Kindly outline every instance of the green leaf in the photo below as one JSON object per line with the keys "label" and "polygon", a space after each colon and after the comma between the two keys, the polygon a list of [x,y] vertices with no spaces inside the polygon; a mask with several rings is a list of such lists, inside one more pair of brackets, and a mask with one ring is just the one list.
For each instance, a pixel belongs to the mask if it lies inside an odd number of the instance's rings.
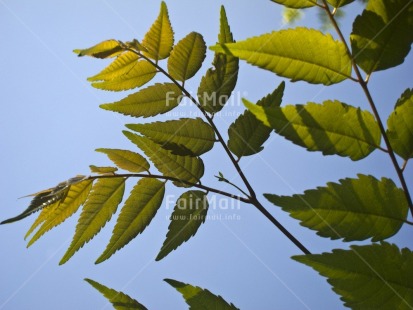
{"label": "green leaf", "polygon": [[[164,149],[158,144],[148,138],[137,135],[127,131],[124,131],[125,136],[132,142],[138,146],[150,159],[158,170],[165,176],[167,176],[192,183],[197,183],[203,175],[204,171],[204,165],[201,159],[197,157],[174,155],[169,151]],[[190,185],[178,181],[174,181],[174,184],[178,186],[188,187]]]}
{"label": "green leaf", "polygon": [[172,78],[179,81],[185,81],[189,79],[195,75],[197,71],[201,68],[203,60],[205,59],[206,47],[205,43],[201,34],[195,32],[191,32],[187,36],[177,43],[178,44],[174,47],[168,60],[168,71]]}
{"label": "green leaf", "polygon": [[[247,156],[255,154],[259,152],[263,149],[262,144],[270,137],[271,129],[256,118],[250,111],[246,110],[243,114],[238,117],[230,126],[228,130],[229,141],[228,142],[228,146],[231,152],[239,158],[243,156]],[[285,83],[283,81],[273,92],[257,102],[257,106],[269,107],[278,106],[280,105],[285,87]]]}
{"label": "green leaf", "polygon": [[157,73],[156,68],[152,64],[145,60],[141,60],[136,62],[132,68],[124,74],[123,74],[112,79],[99,82],[93,82],[91,85],[96,88],[99,89],[111,91],[120,91],[127,90],[142,86],[149,82]]}
{"label": "green leaf", "polygon": [[153,85],[139,91],[139,92],[132,94],[121,100],[113,103],[109,103],[100,105],[101,108],[107,110],[116,112],[135,117],[149,117],[165,113],[177,107],[182,98],[182,93],[178,86],[172,83],[158,84]]}
{"label": "green leaf", "polygon": [[358,175],[358,179],[342,179],[339,184],[330,182],[327,186],[305,191],[304,194],[294,195],[290,197],[267,194],[264,196],[274,204],[281,207],[284,211],[289,212],[291,217],[300,220],[301,225],[316,231],[318,235],[335,239],[343,238],[344,241],[363,240],[370,238],[374,241],[379,241],[391,237],[400,229],[407,217],[408,207],[403,190],[397,188],[391,179],[383,178],[380,181],[371,176]]}
{"label": "green leaf", "polygon": [[46,207],[41,210],[38,216],[33,223],[29,229],[26,233],[24,239],[26,240],[39,226],[40,225],[44,222],[59,204],[60,202],[58,201]]}
{"label": "green leaf", "polygon": [[375,71],[384,70],[398,65],[402,63],[409,52],[413,41],[413,32],[405,30],[413,28],[413,2],[404,0],[378,0],[374,1],[369,1],[365,10],[355,19],[351,36],[351,43],[353,56],[357,64],[368,74]]}
{"label": "green leaf", "polygon": [[239,309],[232,304],[233,303],[228,303],[220,296],[215,295],[208,290],[195,286],[181,282],[171,279],[165,279],[163,280],[169,284],[182,294],[186,302],[190,307],[189,309],[195,310],[202,309],[227,310],[234,310]]}
{"label": "green leaf", "polygon": [[105,58],[117,56],[119,53],[123,52],[123,48],[119,42],[119,41],[111,39],[112,40],[107,40],[86,49],[76,49],[72,52],[77,53],[79,57],[84,56],[90,56],[103,59]]}
{"label": "green leaf", "polygon": [[169,17],[167,7],[163,0],[161,3],[161,8],[158,17],[150,29],[145,35],[142,41],[142,45],[146,48],[146,52],[143,52],[143,54],[157,61],[168,57],[172,49],[174,41],[174,35],[173,31]]}
{"label": "green leaf", "polygon": [[[208,69],[205,76],[202,77],[200,85],[198,89],[198,98],[200,103],[206,111],[213,114],[220,111],[228,100],[235,87],[237,81],[239,65],[238,67],[239,59],[230,55],[215,53],[213,64],[214,68]],[[235,42],[231,33],[224,7],[222,5],[220,15],[220,32],[218,36],[218,43],[230,43]]]}
{"label": "green leaf", "polygon": [[327,278],[336,293],[340,295],[346,306],[354,310],[375,309],[379,310],[396,309],[411,309],[413,305],[413,254],[409,249],[405,248],[400,251],[396,246],[384,242],[381,244],[376,244],[360,246],[351,246],[351,250],[345,250],[337,249],[330,253],[295,256],[291,257],[295,260],[311,267]]}
{"label": "green leaf", "polygon": [[399,156],[406,160],[413,158],[413,89],[407,89],[402,95],[400,99],[397,102],[394,110],[389,117],[387,123],[388,130],[387,131],[387,135],[389,139],[393,149]]}
{"label": "green leaf", "polygon": [[95,81],[109,81],[119,77],[131,71],[135,66],[138,62],[139,56],[135,53],[130,51],[126,51],[120,55],[108,66],[100,72],[93,76],[88,78],[88,81],[92,82]]}
{"label": "green leaf", "polygon": [[373,151],[380,146],[381,134],[378,126],[372,114],[371,113],[338,101],[326,101],[321,104],[311,103],[304,105],[288,105],[282,108],[278,107],[265,108],[252,104],[244,99],[244,103],[251,112],[266,125],[271,127],[279,134],[296,144],[304,147],[311,151],[321,151],[325,155],[330,155],[334,154],[342,156],[349,157],[353,160],[359,160],[367,156]]}
{"label": "green leaf", "polygon": [[149,171],[150,166],[147,160],[141,155],[137,153],[127,150],[101,148],[100,148],[95,151],[106,154],[114,163],[116,165],[120,168],[132,172],[136,172],[136,173],[144,171]]}
{"label": "green leaf", "polygon": [[57,204],[52,207],[45,218],[42,225],[36,233],[27,244],[27,247],[32,246],[31,245],[47,232],[53,228],[59,225],[74,214],[76,213],[80,206],[84,204],[92,188],[93,180],[88,179],[75,184],[69,186],[69,190],[66,197],[63,202]]}
{"label": "green leaf", "polygon": [[212,149],[215,141],[215,135],[211,126],[199,118],[194,119],[188,118],[180,118],[182,119],[162,122],[157,122],[142,124],[128,124],[126,127],[142,134],[159,144],[164,148],[172,151],[172,153],[179,155],[185,155],[198,156]]}
{"label": "green leaf", "polygon": [[281,4],[287,7],[297,9],[301,9],[315,6],[317,1],[315,0],[271,0],[271,1],[276,3]]}
{"label": "green leaf", "polygon": [[235,43],[218,44],[209,48],[214,51],[224,53],[238,57],[253,65],[270,71],[294,81],[304,80],[310,83],[329,85],[341,82],[351,76],[351,59],[347,53],[345,45],[341,42],[334,40],[332,36],[328,34],[327,35],[317,30],[298,27],[299,28],[278,31],[254,37]]}
{"label": "green leaf", "polygon": [[103,174],[114,174],[118,169],[119,168],[113,167],[100,167],[93,165],[91,165],[89,166],[92,173]]}
{"label": "green leaf", "polygon": [[344,6],[353,2],[355,1],[353,0],[328,0],[326,1],[334,7],[337,8]]}
{"label": "green leaf", "polygon": [[171,217],[171,222],[168,228],[168,233],[161,249],[156,259],[158,261],[167,256],[171,252],[195,235],[202,223],[204,223],[207,215],[208,207],[208,202],[206,193],[198,190],[194,190],[183,193],[178,199]]}
{"label": "green leaf", "polygon": [[147,308],[134,299],[127,295],[122,292],[116,291],[90,279],[83,279],[87,282],[97,290],[113,305],[114,309],[121,310],[135,309],[140,310],[147,310]]}
{"label": "green leaf", "polygon": [[123,197],[125,186],[125,178],[117,177],[115,178],[106,178],[98,179],[94,185],[90,193],[84,206],[76,227],[76,231],[72,241],[67,251],[59,263],[61,265],[68,261],[74,254],[77,251],[95,236],[105,225],[116,211]]}
{"label": "green leaf", "polygon": [[135,186],[132,190],[129,197],[126,201],[124,207],[122,208],[116,224],[113,231],[110,241],[102,255],[97,259],[96,264],[100,263],[108,259],[117,251],[122,248],[138,235],[143,232],[153,219],[162,203],[165,191],[165,183],[156,179],[142,178]]}

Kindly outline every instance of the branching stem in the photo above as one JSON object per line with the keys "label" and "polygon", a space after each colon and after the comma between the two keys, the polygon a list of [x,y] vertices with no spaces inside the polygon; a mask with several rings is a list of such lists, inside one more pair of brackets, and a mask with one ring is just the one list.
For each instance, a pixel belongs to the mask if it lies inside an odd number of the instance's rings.
{"label": "branching stem", "polygon": [[367,84],[368,80],[366,81],[364,80],[360,71],[353,57],[350,49],[332,13],[329,8],[326,0],[323,0],[324,8],[340,39],[345,46],[348,54],[350,56],[355,74],[356,74],[358,82],[362,88],[365,94],[380,129],[384,141],[393,165],[395,169],[399,179],[405,195],[411,213],[413,216],[413,204],[412,199],[410,195],[408,187],[403,174],[403,169],[399,165],[393,149],[388,138],[386,131],[375,104],[370,92]]}

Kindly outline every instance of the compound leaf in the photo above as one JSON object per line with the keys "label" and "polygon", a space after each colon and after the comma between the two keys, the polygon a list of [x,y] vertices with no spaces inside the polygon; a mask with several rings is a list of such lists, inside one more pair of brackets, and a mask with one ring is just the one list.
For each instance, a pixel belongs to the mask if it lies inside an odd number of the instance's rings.
{"label": "compound leaf", "polygon": [[164,1],[161,1],[161,7],[160,12],[156,20],[153,24],[150,29],[145,35],[142,41],[142,45],[145,47],[146,51],[143,52],[143,54],[157,61],[168,57],[172,49],[174,41],[174,35],[173,31],[169,17],[167,7]]}
{"label": "compound leaf", "polygon": [[117,56],[119,53],[123,52],[123,48],[119,42],[119,41],[111,39],[112,40],[107,40],[97,44],[89,48],[85,49],[76,49],[72,52],[77,53],[79,57],[84,56],[92,56],[92,57],[104,59],[105,58]]}
{"label": "compound leaf", "polygon": [[138,235],[143,232],[153,219],[162,203],[165,191],[165,183],[156,179],[142,178],[135,186],[132,190],[121,211],[111,237],[110,241],[102,255],[97,259],[96,264],[100,263],[108,259],[117,251],[122,248]]}
{"label": "compound leaf", "polygon": [[70,186],[66,197],[62,203],[58,203],[52,206],[43,221],[42,225],[36,233],[31,239],[28,243],[27,247],[30,246],[48,231],[64,222],[67,218],[71,217],[75,213],[76,213],[80,206],[84,204],[92,188],[93,180],[86,179]]}
{"label": "compound leaf", "polygon": [[195,286],[181,282],[171,279],[165,279],[163,280],[173,287],[179,292],[181,293],[185,300],[185,301],[190,307],[189,309],[197,310],[200,309],[228,310],[234,310],[239,309],[231,303],[226,302],[221,296],[215,295],[208,290]]}
{"label": "compound leaf", "polygon": [[398,246],[383,242],[380,244],[375,244],[360,246],[351,246],[350,250],[336,249],[329,253],[295,256],[291,257],[297,261],[311,267],[325,277],[332,287],[335,292],[340,295],[346,307],[357,310],[372,309],[382,310],[393,309],[411,309],[413,305],[413,287],[412,283],[413,271],[413,253],[406,248],[399,250]]}
{"label": "compound leaf", "polygon": [[315,6],[317,1],[315,0],[271,0],[271,1],[276,3],[281,4],[289,8],[300,9],[311,7]]}
{"label": "compound leaf", "polygon": [[379,241],[391,237],[400,229],[407,217],[408,207],[403,191],[396,186],[391,179],[383,178],[380,181],[371,176],[358,175],[358,179],[344,179],[337,183],[327,183],[327,187],[319,187],[315,189],[305,191],[304,194],[294,195],[290,197],[267,194],[264,196],[274,204],[281,207],[284,211],[289,212],[291,217],[300,220],[301,225],[316,231],[318,235],[335,239],[343,238],[344,241],[363,240],[370,238],[374,241]]}
{"label": "compound leaf", "polygon": [[304,105],[288,105],[284,107],[261,107],[244,100],[244,103],[251,112],[266,125],[271,127],[279,134],[296,144],[304,147],[311,151],[321,151],[325,155],[330,155],[334,154],[349,157],[353,160],[359,160],[367,156],[373,151],[380,146],[381,135],[380,130],[372,114],[371,113],[338,101],[326,101],[321,104],[311,103]]}
{"label": "compound leaf", "polygon": [[178,86],[172,83],[158,84],[153,85],[139,91],[139,92],[132,94],[121,100],[113,103],[109,103],[100,105],[101,108],[107,110],[116,112],[135,117],[149,117],[165,113],[178,106],[179,103],[182,98],[182,93]]}
{"label": "compound leaf", "polygon": [[180,118],[182,119],[162,122],[158,122],[142,124],[128,124],[126,127],[142,134],[162,146],[163,148],[171,150],[174,154],[181,155],[185,155],[198,156],[212,149],[215,141],[215,135],[211,126],[199,118],[194,119],[190,118]]}
{"label": "compound leaf", "polygon": [[387,131],[387,135],[389,139],[393,149],[399,156],[406,160],[413,158],[413,89],[407,89],[402,95],[397,102],[394,110],[389,117],[387,123],[388,130]]}
{"label": "compound leaf", "polygon": [[68,261],[83,245],[92,239],[105,225],[116,211],[123,197],[125,186],[125,178],[117,177],[113,178],[106,178],[98,179],[94,185],[85,203],[77,225],[74,237],[67,251],[59,263],[61,265]]}
{"label": "compound leaf", "polygon": [[121,310],[137,309],[138,310],[147,310],[147,308],[134,299],[127,295],[122,292],[116,291],[90,279],[83,279],[87,282],[97,290],[113,305],[114,309]]}
{"label": "compound leaf", "polygon": [[[127,131],[124,131],[125,136],[132,142],[138,146],[150,159],[158,170],[165,176],[167,176],[192,183],[197,183],[203,175],[204,171],[204,165],[202,161],[199,157],[183,156],[172,154],[172,152],[164,149],[158,144],[146,137],[140,136]],[[174,184],[178,186],[188,187],[189,185],[183,182],[174,181]]]}
{"label": "compound leaf", "polygon": [[[263,149],[262,145],[270,137],[271,129],[267,126],[266,126],[259,120],[247,109],[243,114],[238,117],[230,126],[228,130],[229,141],[228,142],[228,146],[232,153],[239,157],[252,155],[258,153]],[[285,83],[283,81],[273,92],[257,102],[257,105],[265,107],[280,106],[285,87]]]}
{"label": "compound leaf", "polygon": [[[304,80],[310,83],[329,85],[338,83],[350,77],[351,73],[351,59],[347,53],[345,45],[341,42],[334,40],[332,36],[328,34],[324,34],[318,30],[296,27],[298,28],[278,31],[250,38],[240,42],[220,44],[210,47],[214,51],[224,53],[238,57],[253,65],[270,71],[294,81]],[[323,53],[319,53],[322,49]]]}
{"label": "compound leaf", "polygon": [[409,52],[413,41],[413,32],[405,30],[413,28],[413,2],[404,0],[377,0],[368,2],[365,11],[355,19],[351,36],[351,43],[353,56],[357,64],[368,74],[375,71],[384,70],[398,65],[402,63]]}
{"label": "compound leaf", "polygon": [[168,59],[168,71],[172,78],[179,81],[185,81],[193,77],[196,73],[201,67],[203,60],[205,59],[206,47],[205,43],[201,34],[195,32],[191,32],[191,33],[177,43],[173,49],[169,58]]}
{"label": "compound leaf", "polygon": [[127,150],[101,148],[100,148],[95,151],[106,154],[113,162],[116,165],[120,168],[132,172],[136,172],[136,173],[144,171],[149,171],[150,166],[147,160],[141,155],[137,153]]}
{"label": "compound leaf", "polygon": [[160,251],[156,259],[158,261],[167,256],[172,251],[195,235],[201,224],[205,222],[208,209],[208,203],[206,193],[198,190],[194,190],[183,193],[178,199],[171,216],[171,220],[166,238]]}
{"label": "compound leaf", "polygon": [[[236,84],[238,75],[238,67],[239,59],[230,55],[215,53],[213,63],[214,67],[207,70],[206,75],[202,77],[200,85],[198,89],[198,98],[200,103],[207,112],[211,113],[215,113],[220,111],[228,100]],[[231,33],[224,7],[222,5],[220,15],[220,32],[218,36],[218,43],[230,43],[235,42]]]}
{"label": "compound leaf", "polygon": [[99,82],[93,82],[91,85],[96,88],[99,89],[111,91],[120,91],[127,90],[142,86],[149,82],[157,73],[156,68],[152,64],[145,60],[141,60],[136,62],[130,70],[123,74],[112,79]]}
{"label": "compound leaf", "polygon": [[119,169],[116,167],[110,167],[108,166],[104,167],[92,165],[89,166],[89,167],[92,173],[103,174],[113,174]]}

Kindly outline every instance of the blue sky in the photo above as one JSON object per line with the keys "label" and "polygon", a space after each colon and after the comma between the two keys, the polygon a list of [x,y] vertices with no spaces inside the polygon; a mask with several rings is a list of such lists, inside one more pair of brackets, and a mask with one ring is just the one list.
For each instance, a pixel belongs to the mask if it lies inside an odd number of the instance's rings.
{"label": "blue sky", "polygon": [[[160,262],[154,261],[165,237],[173,204],[166,201],[147,230],[109,260],[99,265],[93,264],[108,242],[115,220],[111,221],[100,234],[82,249],[64,266],[57,266],[73,235],[78,214],[49,233],[27,250],[23,237],[35,217],[31,217],[15,224],[0,226],[0,309],[110,309],[105,299],[81,279],[86,277],[129,294],[151,309],[186,309],[182,297],[161,279],[170,278],[207,288],[243,309],[341,309],[341,303],[326,281],[309,268],[292,261],[289,257],[302,253],[250,205],[231,204],[225,198],[211,197],[210,217],[193,238]],[[77,174],[89,174],[89,164],[109,165],[107,158],[93,150],[100,147],[133,149],[134,147],[121,133],[126,123],[158,120],[198,115],[194,107],[187,104],[160,118],[136,120],[98,109],[99,104],[118,100],[126,94],[94,90],[85,79],[100,71],[108,61],[76,57],[72,49],[88,47],[103,40],[113,38],[122,40],[141,39],[158,14],[160,2],[147,0],[101,1],[16,1],[0,0],[0,57],[2,100],[2,112],[0,116],[0,135],[2,172],[1,185],[0,220],[12,217],[27,207],[29,200],[17,198],[52,186]],[[357,173],[371,174],[378,178],[395,176],[388,156],[377,151],[358,163],[345,158],[310,153],[273,134],[259,155],[241,159],[241,166],[258,193],[293,194],[347,177],[356,177]],[[166,1],[177,41],[191,31],[201,32],[209,46],[216,42],[220,5],[225,5],[233,34],[237,40],[283,28],[280,6],[267,1],[172,1]],[[335,99],[367,109],[367,103],[359,86],[350,80],[331,87],[287,82],[283,104],[313,102]],[[412,84],[413,58],[409,55],[402,66],[374,74],[369,84],[380,112],[387,117],[401,93]],[[273,90],[284,79],[241,62],[235,98],[244,97],[254,102]],[[305,229],[261,196],[261,202],[315,254],[335,248],[346,248],[350,244],[318,238],[313,231]],[[241,184],[220,146],[216,145],[212,151],[203,157],[207,169],[202,183],[232,191],[213,177],[220,171],[233,182]],[[215,120],[225,136],[228,126],[243,109],[239,100],[233,100]],[[213,53],[209,53],[200,72],[186,84],[190,91],[195,92],[201,78],[211,63]],[[413,247],[408,227],[403,227],[397,236],[389,240],[401,246]],[[362,9],[357,3],[348,9],[347,19],[342,21],[344,31],[347,35],[351,29],[349,21]],[[183,192],[168,185],[166,196],[172,201]],[[309,12],[303,22],[315,27],[320,26],[315,15]],[[413,167],[409,164],[406,170],[407,183],[411,186],[413,179]]]}

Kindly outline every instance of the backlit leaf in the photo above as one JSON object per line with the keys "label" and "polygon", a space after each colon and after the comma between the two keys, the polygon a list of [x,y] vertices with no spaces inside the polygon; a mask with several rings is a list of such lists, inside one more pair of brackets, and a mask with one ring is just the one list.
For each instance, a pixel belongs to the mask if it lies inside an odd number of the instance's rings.
{"label": "backlit leaf", "polygon": [[25,240],[44,222],[59,204],[60,202],[58,201],[54,203],[53,204],[46,207],[41,210],[38,216],[33,223],[29,229],[26,233],[24,238]]}
{"label": "backlit leaf", "polygon": [[413,158],[413,89],[407,89],[402,95],[400,99],[397,102],[394,110],[389,117],[387,123],[388,130],[387,131],[387,135],[394,151],[405,160],[408,160],[409,158]]}
{"label": "backlit leaf", "polygon": [[174,41],[174,36],[172,27],[170,22],[167,8],[166,4],[162,0],[160,12],[156,20],[149,30],[145,35],[142,41],[142,45],[146,48],[146,52],[143,52],[143,54],[157,61],[168,57],[172,49]]}
{"label": "backlit leaf", "polygon": [[[201,159],[197,157],[174,155],[169,151],[164,149],[158,144],[148,138],[137,135],[127,131],[123,131],[128,139],[139,147],[150,159],[158,170],[165,176],[169,176],[174,178],[192,183],[197,183],[203,175],[204,171],[204,165]],[[174,185],[188,187],[189,185],[178,181],[174,181]]]}
{"label": "backlit leaf", "polygon": [[355,19],[351,36],[351,43],[353,56],[357,64],[368,74],[375,71],[384,70],[398,65],[402,63],[409,52],[413,41],[413,32],[406,29],[413,29],[413,2],[404,0],[377,0],[368,2],[365,11]]}
{"label": "backlit leaf", "polygon": [[380,145],[381,135],[379,128],[373,116],[370,112],[362,110],[338,101],[326,101],[321,104],[311,103],[304,105],[288,105],[284,107],[274,107],[266,108],[251,104],[245,99],[244,103],[251,112],[266,125],[271,127],[279,134],[296,144],[304,147],[311,151],[321,151],[325,155],[337,155],[349,157],[353,160],[359,160],[367,156]]}
{"label": "backlit leaf", "polygon": [[351,60],[347,53],[345,45],[342,42],[334,40],[332,36],[328,34],[324,34],[317,30],[298,27],[299,28],[278,31],[254,37],[235,43],[218,44],[210,48],[214,51],[229,54],[240,58],[255,66],[268,70],[286,78],[290,78],[293,82],[303,80],[311,83],[329,85],[338,83],[350,77],[351,73]]}
{"label": "backlit leaf", "polygon": [[299,9],[311,7],[315,5],[317,1],[315,0],[270,0],[273,2],[284,5],[285,6],[291,8]]}
{"label": "backlit leaf", "polygon": [[88,81],[92,82],[95,81],[109,81],[113,79],[117,78],[131,71],[138,62],[139,56],[135,53],[130,51],[126,51],[120,55],[108,66],[100,72],[93,76],[88,78]]}
{"label": "backlit leaf", "polygon": [[165,279],[163,280],[180,292],[184,298],[186,303],[189,305],[191,310],[205,309],[224,310],[234,310],[238,309],[232,303],[228,303],[220,296],[215,295],[208,290],[195,286],[170,279]]}
{"label": "backlit leaf", "polygon": [[413,254],[407,247],[401,250],[395,245],[382,242],[380,245],[376,244],[360,246],[351,246],[351,250],[346,250],[336,249],[329,253],[295,256],[291,257],[295,260],[311,267],[325,277],[332,287],[335,292],[341,296],[345,306],[355,310],[374,309],[380,310],[395,309],[411,309],[413,306]]}
{"label": "backlit leaf", "polygon": [[[238,117],[230,126],[228,130],[229,141],[228,142],[228,146],[232,153],[239,157],[252,155],[258,153],[263,149],[262,145],[269,137],[272,130],[267,126],[266,126],[259,120],[247,109],[243,114]],[[280,106],[285,86],[283,81],[273,92],[257,102],[257,105],[265,107]]]}
{"label": "backlit leaf", "polygon": [[175,249],[195,235],[201,224],[205,222],[208,209],[208,202],[206,193],[198,190],[194,190],[183,193],[178,199],[171,217],[171,222],[168,228],[168,233],[161,249],[156,259],[158,261],[166,256]]}
{"label": "backlit leaf", "polygon": [[346,241],[371,239],[375,241],[383,240],[392,236],[400,229],[407,217],[408,207],[403,190],[396,187],[392,180],[385,178],[378,180],[371,176],[359,175],[357,179],[344,179],[337,183],[327,183],[327,187],[319,187],[315,189],[305,191],[303,195],[283,196],[264,194],[267,199],[287,212],[294,218],[300,220],[300,224],[311,229],[316,230],[318,235],[335,239],[342,238]]}
{"label": "backlit leaf", "polygon": [[95,150],[105,154],[120,168],[132,172],[136,172],[136,173],[144,171],[149,171],[150,166],[147,160],[141,155],[137,153],[127,150],[101,148],[100,148]]}
{"label": "backlit leaf", "polygon": [[31,239],[28,243],[27,247],[31,246],[31,245],[47,232],[53,228],[61,224],[75,213],[76,213],[80,206],[84,204],[92,188],[93,180],[87,179],[78,183],[77,183],[70,186],[66,197],[63,202],[52,207],[51,212],[49,212],[44,220],[42,225],[36,233]]}
{"label": "backlit leaf", "polygon": [[84,56],[90,56],[103,59],[105,58],[112,57],[116,56],[123,51],[123,49],[119,42],[119,41],[111,39],[112,40],[107,40],[86,49],[76,49],[72,52],[77,53],[79,57]]}
{"label": "backlit leaf", "polygon": [[[215,113],[220,111],[228,100],[236,85],[238,74],[238,65],[239,61],[238,58],[230,55],[215,53],[213,62],[214,68],[208,69],[205,76],[202,77],[200,85],[198,89],[198,98],[200,103],[207,112],[211,113]],[[218,36],[218,43],[228,43],[235,42],[231,33],[224,7],[222,5],[220,15],[220,32]]]}
{"label": "backlit leaf", "polygon": [[97,290],[113,305],[114,309],[121,310],[137,309],[138,310],[147,310],[147,308],[134,299],[127,295],[122,292],[116,291],[90,279],[85,279],[86,283],[87,282]]}
{"label": "backlit leaf", "polygon": [[148,87],[128,96],[120,101],[100,105],[101,108],[107,110],[116,112],[135,117],[149,117],[165,113],[177,107],[182,98],[182,93],[178,86],[172,83],[166,83],[164,84],[157,84]]}
{"label": "backlit leaf", "polygon": [[165,191],[165,183],[156,179],[142,178],[132,190],[121,211],[111,237],[110,241],[105,250],[95,263],[97,264],[103,262],[112,256],[115,252],[123,247],[127,244],[139,234],[143,232],[153,219],[162,203]]}
{"label": "backlit leaf", "polygon": [[138,132],[159,144],[164,148],[172,151],[172,153],[179,155],[185,155],[198,156],[212,149],[215,141],[215,135],[211,126],[199,118],[180,118],[182,119],[162,122],[158,122],[142,124],[129,124],[125,127]]}
{"label": "backlit leaf", "polygon": [[202,63],[205,58],[206,46],[202,36],[198,33],[192,32],[177,43],[173,49],[170,56],[168,60],[168,71],[171,76],[175,79],[179,81],[185,81],[189,79],[195,75],[197,71],[201,68]]}
{"label": "backlit leaf", "polygon": [[136,62],[132,68],[127,72],[110,80],[106,80],[101,82],[93,82],[91,85],[96,88],[104,90],[115,91],[120,91],[127,90],[143,86],[148,82],[156,75],[157,71],[155,67],[146,60],[141,60]]}
{"label": "backlit leaf", "polygon": [[105,225],[116,211],[118,206],[122,200],[125,187],[125,178],[118,177],[114,178],[103,178],[96,181],[85,203],[77,225],[75,234],[69,247],[65,254],[59,263],[61,265],[68,261],[74,254],[77,251],[95,236]]}
{"label": "backlit leaf", "polygon": [[92,173],[103,174],[113,174],[119,169],[116,167],[99,167],[94,165],[90,165],[89,167]]}
{"label": "backlit leaf", "polygon": [[327,2],[333,6],[333,7],[338,8],[344,6],[353,2],[355,1],[353,0],[328,0]]}

